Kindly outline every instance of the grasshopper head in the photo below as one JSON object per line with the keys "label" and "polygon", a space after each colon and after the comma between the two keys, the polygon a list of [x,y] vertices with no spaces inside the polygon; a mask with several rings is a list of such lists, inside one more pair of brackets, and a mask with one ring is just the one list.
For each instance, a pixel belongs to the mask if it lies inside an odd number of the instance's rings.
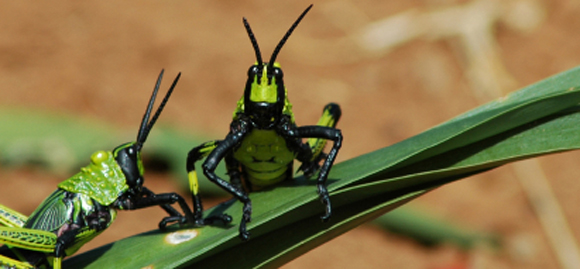
{"label": "grasshopper head", "polygon": [[271,129],[278,121],[282,115],[284,104],[286,97],[285,87],[283,81],[283,74],[277,62],[272,68],[267,64],[260,65],[256,64],[251,67],[248,72],[248,79],[244,96],[245,112],[249,117],[254,127],[261,129]]}
{"label": "grasshopper head", "polygon": [[153,126],[168,100],[174,88],[180,77],[181,73],[176,77],[162,102],[151,120],[149,120],[155,100],[163,75],[164,71],[162,70],[159,76],[140,126],[136,142],[130,142],[119,146],[113,150],[114,158],[125,176],[130,193],[136,195],[140,194],[144,181],[143,175],[144,173],[144,169],[141,157],[141,150]]}
{"label": "grasshopper head", "polygon": [[129,187],[129,192],[135,195],[139,194],[143,185],[144,179],[143,180],[144,169],[143,164],[141,158],[140,150],[136,142],[130,142],[119,146],[113,150],[113,155],[117,163],[120,167],[122,171],[125,176],[126,183]]}
{"label": "grasshopper head", "polygon": [[287,40],[293,31],[312,6],[311,4],[299,17],[293,24],[278,44],[270,58],[269,62],[265,63],[263,62],[257,41],[246,19],[244,17],[243,22],[253,46],[256,56],[256,63],[250,67],[244,93],[244,112],[248,115],[253,126],[260,129],[271,129],[276,125],[282,116],[286,99],[286,92],[283,80],[283,73],[279,65],[276,61],[276,57]]}

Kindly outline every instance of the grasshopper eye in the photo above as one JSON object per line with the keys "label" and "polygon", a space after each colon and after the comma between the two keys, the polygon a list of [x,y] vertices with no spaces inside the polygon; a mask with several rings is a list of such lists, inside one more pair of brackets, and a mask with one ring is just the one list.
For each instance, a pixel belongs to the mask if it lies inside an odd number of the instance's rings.
{"label": "grasshopper eye", "polygon": [[274,76],[277,78],[281,78],[283,77],[283,73],[281,69],[279,68],[277,68],[275,67],[272,72],[273,73],[273,77]]}
{"label": "grasshopper eye", "polygon": [[105,161],[109,158],[109,154],[105,151],[98,151],[94,153],[93,153],[91,157],[91,162],[94,164],[99,164]]}
{"label": "grasshopper eye", "polygon": [[257,65],[253,65],[249,68],[248,73],[248,77],[253,77],[259,74],[260,72],[259,67]]}
{"label": "grasshopper eye", "polygon": [[131,156],[136,156],[136,151],[134,147],[130,147],[128,148],[127,149],[127,154]]}

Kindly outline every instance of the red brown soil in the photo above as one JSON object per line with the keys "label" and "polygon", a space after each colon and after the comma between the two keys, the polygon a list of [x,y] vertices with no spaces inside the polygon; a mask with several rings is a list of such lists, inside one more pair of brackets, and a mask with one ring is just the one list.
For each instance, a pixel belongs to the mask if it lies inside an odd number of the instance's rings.
{"label": "red brown soil", "polygon": [[[243,16],[249,18],[266,58],[294,19],[311,2],[299,1],[95,1],[91,3],[59,0],[47,2],[12,1],[3,3],[0,11],[0,105],[21,105],[91,116],[121,126],[134,126],[142,111],[158,71],[164,67],[168,78],[181,71],[183,75],[176,91],[160,121],[217,138],[225,134],[236,102],[242,93],[247,69],[255,58],[241,22]],[[315,123],[324,105],[334,100],[343,107],[343,117],[339,124],[346,139],[338,161],[345,160],[396,143],[475,107],[480,103],[469,88],[457,42],[453,39],[433,41],[420,39],[406,43],[387,54],[364,58],[359,50],[337,51],[330,45],[348,34],[330,21],[323,11],[333,1],[314,1],[315,6],[288,42],[278,58],[285,72],[285,80],[299,125]],[[506,250],[496,254],[481,250],[464,253],[451,246],[427,248],[401,237],[385,233],[369,226],[359,227],[289,263],[284,268],[460,268],[467,263],[480,268],[557,268],[559,264],[524,193],[509,165],[438,189],[413,202],[439,216],[477,230],[499,233],[507,240]],[[528,33],[517,32],[499,24],[494,35],[501,50],[501,59],[519,88],[580,64],[579,5],[570,0],[556,0],[543,3],[548,18],[539,27]],[[12,170],[1,168],[0,202],[28,215],[61,179],[39,170]],[[580,238],[579,189],[578,152],[540,158],[540,163],[549,178],[575,236]],[[112,227],[80,251],[87,250],[114,240],[155,228],[163,213],[158,208],[132,212],[121,212]],[[372,22],[417,7],[462,3],[467,1],[380,1],[352,1]],[[151,175],[145,184],[158,192],[172,191],[178,188],[163,175]],[[360,58],[350,62],[341,61],[350,58]],[[348,24],[350,16],[341,19]]]}

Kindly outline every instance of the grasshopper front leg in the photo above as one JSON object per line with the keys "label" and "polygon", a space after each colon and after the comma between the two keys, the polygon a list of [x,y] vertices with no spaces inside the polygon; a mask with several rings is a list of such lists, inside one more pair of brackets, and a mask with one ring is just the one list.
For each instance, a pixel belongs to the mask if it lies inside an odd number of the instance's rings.
{"label": "grasshopper front leg", "polygon": [[325,214],[320,218],[324,221],[327,221],[330,217],[332,213],[331,203],[326,185],[328,174],[334,162],[342,143],[343,137],[340,130],[331,127],[321,126],[310,126],[296,127],[291,124],[284,124],[278,131],[290,143],[297,152],[297,157],[300,162],[312,164],[312,160],[310,159],[313,155],[311,149],[295,139],[311,138],[331,140],[334,142],[332,148],[326,158],[320,170],[317,181],[317,191],[321,201],[325,206]]}
{"label": "grasshopper front leg", "polygon": [[[124,210],[133,210],[155,206],[159,206],[167,212],[170,216],[162,219],[159,224],[159,229],[164,229],[168,223],[175,222],[182,224],[192,221],[194,217],[191,210],[185,201],[185,199],[176,193],[170,193],[156,194],[145,187],[142,187],[141,193],[143,196],[136,198],[128,197],[124,199],[118,199],[117,204],[117,208]],[[180,213],[170,205],[176,203],[177,201],[185,215],[185,216]]]}
{"label": "grasshopper front leg", "polygon": [[208,156],[219,144],[220,140],[213,141],[207,142],[190,150],[187,157],[186,166],[192,198],[194,208],[193,213],[193,223],[199,226],[208,225],[213,223],[216,221],[220,221],[225,224],[231,222],[232,218],[226,214],[222,214],[215,216],[211,216],[207,218],[203,219],[203,207],[201,199],[199,195],[199,186],[197,174],[194,163]]}
{"label": "grasshopper front leg", "polygon": [[241,189],[229,183],[215,174],[215,170],[220,161],[224,159],[227,154],[237,145],[240,143],[248,131],[246,122],[240,120],[233,123],[232,124],[231,130],[224,140],[219,143],[211,152],[202,166],[204,174],[209,180],[221,187],[232,195],[237,199],[244,204],[243,209],[243,214],[239,228],[239,234],[242,240],[249,240],[250,235],[246,228],[246,223],[251,221],[252,206],[248,194]]}

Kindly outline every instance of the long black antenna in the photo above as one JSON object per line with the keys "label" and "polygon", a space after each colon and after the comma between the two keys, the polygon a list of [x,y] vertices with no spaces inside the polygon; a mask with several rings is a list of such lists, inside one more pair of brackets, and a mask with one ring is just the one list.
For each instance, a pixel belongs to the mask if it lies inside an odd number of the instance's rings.
{"label": "long black antenna", "polygon": [[272,68],[278,54],[285,43],[294,30],[298,25],[303,18],[312,7],[313,5],[312,3],[298,18],[293,24],[280,41],[273,52],[273,53],[268,63],[268,69]]}
{"label": "long black antenna", "polygon": [[256,39],[250,27],[250,26],[245,17],[243,18],[243,22],[249,37],[251,41],[256,55],[257,65],[260,66],[263,64],[263,63],[259,47]]}
{"label": "long black antenna", "polygon": [[137,143],[142,145],[145,141],[147,137],[148,130],[147,130],[149,119],[154,103],[158,90],[160,86],[161,82],[164,72],[163,68],[159,75],[147,108],[142,120],[140,128],[138,134],[137,139]]}
{"label": "long black antenna", "polygon": [[153,117],[149,123],[148,128],[148,130],[151,130],[154,124],[164,108],[169,99],[169,98],[173,91],[177,83],[180,78],[181,74],[181,71],[174,80],[171,86],[166,95],[162,101],[162,102],[158,108],[155,115]]}
{"label": "long black antenna", "polygon": [[169,99],[179,79],[180,79],[181,73],[178,74],[157,110],[152,119],[149,122],[149,118],[156,98],[157,93],[159,89],[164,72],[164,70],[161,70],[151,97],[146,111],[143,118],[140,128],[137,139],[138,149],[142,146],[146,140],[150,131],[158,118]]}

